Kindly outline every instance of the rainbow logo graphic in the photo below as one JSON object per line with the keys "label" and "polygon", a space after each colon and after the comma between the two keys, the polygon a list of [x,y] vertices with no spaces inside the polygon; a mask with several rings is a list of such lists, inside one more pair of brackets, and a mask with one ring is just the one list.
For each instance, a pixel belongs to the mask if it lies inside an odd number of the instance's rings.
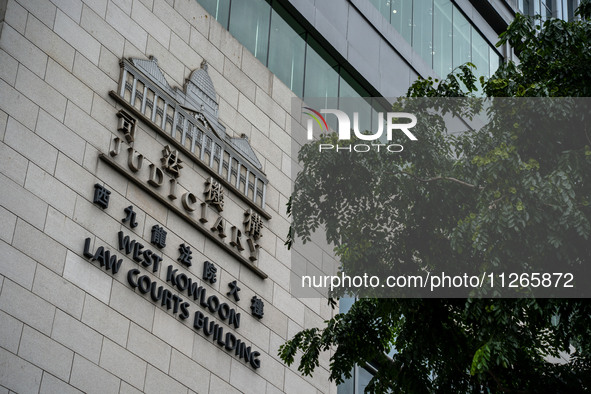
{"label": "rainbow logo graphic", "polygon": [[[321,130],[323,129],[322,122],[324,125],[324,129],[328,132],[328,128],[327,123],[323,116],[317,111],[309,107],[304,107],[304,109],[306,109],[312,112],[313,113],[308,112],[304,112],[304,114],[306,114],[312,117],[317,123],[320,126]],[[321,119],[322,123],[320,122]]]}

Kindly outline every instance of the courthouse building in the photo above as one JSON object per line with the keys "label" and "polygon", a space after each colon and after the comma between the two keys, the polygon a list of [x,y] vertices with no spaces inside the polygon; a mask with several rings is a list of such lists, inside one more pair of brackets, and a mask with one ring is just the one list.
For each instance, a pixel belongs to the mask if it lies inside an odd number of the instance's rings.
{"label": "courthouse building", "polygon": [[[0,0],[0,393],[319,393],[358,392],[369,371],[360,367],[349,384],[338,388],[328,380],[330,354],[323,354],[313,377],[302,377],[295,366],[287,367],[278,358],[278,347],[302,328],[319,327],[336,313],[323,299],[296,299],[290,294],[291,259],[285,243],[290,222],[285,210],[291,187],[291,103],[294,98],[319,97],[336,100],[340,97],[393,97],[403,94],[416,77],[441,76],[468,60],[477,65],[478,75],[491,75],[511,50],[493,44],[524,2],[481,0]],[[575,2],[538,1],[568,15]],[[383,108],[385,100],[367,98],[368,109]]]}

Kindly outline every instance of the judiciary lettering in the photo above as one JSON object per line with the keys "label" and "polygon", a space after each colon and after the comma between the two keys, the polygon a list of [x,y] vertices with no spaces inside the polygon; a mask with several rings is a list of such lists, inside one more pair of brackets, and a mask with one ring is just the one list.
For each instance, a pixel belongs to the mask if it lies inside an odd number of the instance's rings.
{"label": "judiciary lettering", "polygon": [[[205,202],[200,202],[195,193],[187,190],[180,195],[180,204],[189,216],[201,205],[200,214],[198,221],[203,224],[212,221],[208,229],[212,233],[223,239],[230,235],[228,245],[239,254],[246,249],[248,254],[248,259],[253,262],[258,260],[260,247],[257,241],[261,237],[264,226],[261,217],[250,209],[244,212],[245,217],[243,221],[244,231],[240,231],[237,226],[227,226],[227,220],[218,214],[223,211],[224,203],[224,191],[220,184],[210,176],[205,183]],[[172,201],[177,200],[179,194],[178,179],[180,178],[181,160],[177,151],[166,146],[163,152],[162,165],[165,171],[154,164],[149,164],[149,172],[147,183],[152,187],[158,189],[162,187],[167,177],[166,173],[170,174],[168,191],[165,195]],[[139,173],[142,168],[145,158],[140,152],[136,151],[133,147],[128,147],[127,165],[132,173]],[[121,145],[124,141],[117,137],[112,140],[115,148],[109,152],[112,157],[118,156],[121,150]],[[208,206],[212,207],[217,216],[212,220],[209,216]],[[165,246],[161,243],[155,245],[160,245]],[[229,231],[225,228],[229,227]]]}

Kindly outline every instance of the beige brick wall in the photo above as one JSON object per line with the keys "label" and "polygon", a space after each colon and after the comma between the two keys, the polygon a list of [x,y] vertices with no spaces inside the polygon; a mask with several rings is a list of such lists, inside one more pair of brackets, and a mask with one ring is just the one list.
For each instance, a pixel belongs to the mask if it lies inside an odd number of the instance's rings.
{"label": "beige brick wall", "polygon": [[[336,387],[328,382],[328,358],[324,356],[314,378],[301,377],[295,368],[287,368],[277,357],[277,348],[300,329],[318,325],[333,313],[324,300],[300,300],[290,297],[290,257],[283,244],[289,224],[284,208],[290,193],[290,101],[294,94],[201,8],[196,0],[0,0],[0,125],[0,392],[45,393],[93,392],[102,393],[203,393],[207,392],[296,393],[336,393]],[[153,54],[171,86],[182,88],[186,80],[205,58],[218,95],[219,119],[233,136],[247,135],[269,180],[266,208],[273,218],[266,223],[258,265],[269,277],[263,280],[98,158],[99,153],[107,153],[118,134],[116,113],[121,107],[108,93],[118,87],[120,59],[132,57],[146,59]],[[150,246],[150,228],[156,222],[168,230],[167,248],[157,252],[165,259],[159,273],[141,272],[186,299],[167,283],[165,266],[173,265],[242,313],[240,328],[230,330],[261,352],[261,368],[256,370],[192,327],[192,316],[185,321],[131,288],[125,277],[128,270],[138,265],[122,253],[123,265],[115,276],[82,255],[84,239],[90,236],[92,248],[102,245],[115,253],[120,230]],[[153,161],[165,142],[160,136],[140,121],[135,147]],[[104,211],[92,202],[95,183],[103,184],[112,191],[110,206]],[[218,282],[203,284],[199,270],[206,258],[218,266]],[[179,243],[192,245],[194,266],[186,269],[176,262]],[[265,302],[265,316],[260,322],[250,314],[250,300],[255,294]],[[140,225],[134,229],[121,222],[124,207],[134,205]],[[239,303],[227,298],[227,283],[236,279],[242,289]],[[227,191],[228,212],[238,212],[246,206]],[[191,300],[191,312],[202,309]],[[200,168],[192,168],[203,178],[207,175]]]}

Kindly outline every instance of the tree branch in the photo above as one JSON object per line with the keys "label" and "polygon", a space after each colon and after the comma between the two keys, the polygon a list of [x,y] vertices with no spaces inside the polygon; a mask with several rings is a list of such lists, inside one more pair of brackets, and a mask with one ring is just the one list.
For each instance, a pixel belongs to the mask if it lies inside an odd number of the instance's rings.
{"label": "tree branch", "polygon": [[402,174],[410,176],[417,180],[425,183],[434,181],[443,180],[451,181],[462,185],[468,187],[476,189],[483,190],[484,188],[483,186],[479,186],[465,182],[456,178],[440,176],[427,179],[424,179],[417,176],[411,173],[404,171],[400,171],[395,173],[395,175],[398,174]]}
{"label": "tree branch", "polygon": [[491,209],[496,208],[496,204],[503,199],[504,199],[505,196],[503,194],[502,196],[497,199],[496,199],[490,203],[489,207],[487,208]]}

